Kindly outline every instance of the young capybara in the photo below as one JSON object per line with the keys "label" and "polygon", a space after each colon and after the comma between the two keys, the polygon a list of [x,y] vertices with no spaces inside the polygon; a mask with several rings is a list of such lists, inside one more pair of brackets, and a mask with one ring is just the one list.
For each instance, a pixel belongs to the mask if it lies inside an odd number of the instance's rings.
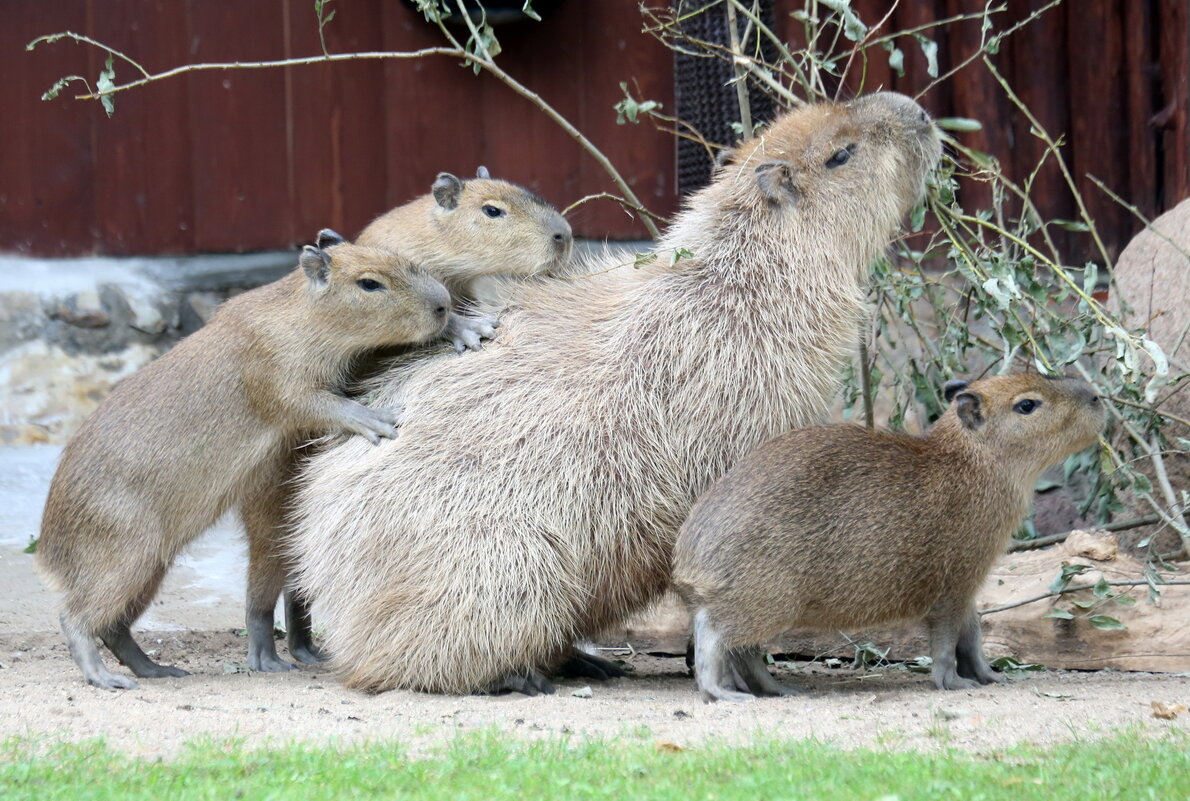
{"label": "young capybara", "polygon": [[305,464],[296,499],[291,543],[296,564],[296,587],[315,604],[335,666],[348,686],[377,691],[396,687],[456,693],[506,688],[531,692],[548,687],[543,673],[577,657],[570,643],[602,632],[657,598],[669,584],[673,541],[695,498],[745,454],[779,432],[822,421],[860,336],[870,266],[923,193],[924,179],[940,157],[940,141],[926,112],[906,96],[883,92],[848,102],[806,106],[783,116],[736,150],[709,185],[692,196],[650,259],[625,267],[614,254],[585,265],[580,279],[514,287],[501,336],[475,355],[422,358],[384,375],[374,395],[379,404],[405,403],[401,437],[371,450],[349,441],[318,454]]}
{"label": "young capybara", "polygon": [[1030,507],[1036,480],[1045,468],[1093,444],[1104,425],[1104,411],[1095,390],[1081,379],[1022,374],[947,383],[945,394],[952,405],[925,434],[917,436],[880,432],[849,424],[798,429],[770,440],[735,465],[698,500],[678,536],[674,552],[674,585],[689,607],[693,618],[696,681],[705,699],[734,701],[796,692],[776,682],[765,667],[765,641],[787,630],[851,630],[903,621],[924,620],[929,630],[933,681],[939,689],[965,689],[999,680],[984,658],[974,596]]}
{"label": "young capybara", "polygon": [[[230,508],[239,508],[249,539],[248,635],[249,665],[254,670],[287,670],[292,666],[278,659],[273,639],[274,608],[287,576],[279,546],[280,492],[293,464],[293,450],[304,441],[323,433],[355,433],[375,443],[396,433],[397,413],[381,408],[368,408],[336,392],[355,356],[374,347],[427,340],[444,332],[450,297],[442,285],[388,251],[345,244],[327,248],[305,246],[298,269],[278,281],[227,300],[207,325],[119,384],[67,444],[49,490],[36,559],[42,574],[65,595],[61,622],[72,656],[89,683],[105,689],[134,688],[137,682],[106,670],[95,644],[97,637],[138,677],[182,676],[186,671],[154,663],[134,641],[129,628],[149,604],[177,553]],[[290,620],[290,651],[303,662],[318,659],[309,642],[308,619]],[[289,604],[290,615],[305,613],[300,606]]]}
{"label": "young capybara", "polygon": [[564,272],[572,254],[573,238],[570,226],[556,208],[535,193],[508,181],[492,178],[486,167],[480,167],[475,178],[461,179],[448,172],[438,173],[429,193],[393,209],[374,220],[358,235],[357,244],[396,251],[442,282],[450,292],[455,307],[450,316],[446,336],[454,343],[457,351],[479,348],[481,339],[495,336],[496,318],[460,314],[484,292],[483,282],[506,276],[521,279]]}

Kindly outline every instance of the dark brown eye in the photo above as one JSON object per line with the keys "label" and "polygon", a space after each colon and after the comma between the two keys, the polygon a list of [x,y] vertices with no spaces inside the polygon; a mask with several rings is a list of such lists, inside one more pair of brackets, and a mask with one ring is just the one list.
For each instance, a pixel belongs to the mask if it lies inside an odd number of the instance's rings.
{"label": "dark brown eye", "polygon": [[827,160],[826,165],[827,169],[835,168],[847,163],[851,158],[854,153],[856,148],[856,144],[851,144],[846,147],[838,151]]}
{"label": "dark brown eye", "polygon": [[1028,415],[1030,414],[1042,405],[1040,401],[1032,399],[1025,399],[1017,402],[1013,407],[1014,411],[1023,415]]}
{"label": "dark brown eye", "polygon": [[372,279],[361,279],[356,282],[361,289],[370,292],[375,292],[384,289],[384,285],[379,282]]}
{"label": "dark brown eye", "polygon": [[490,218],[497,218],[503,215],[506,212],[502,209],[493,205],[488,204],[482,207],[482,211]]}

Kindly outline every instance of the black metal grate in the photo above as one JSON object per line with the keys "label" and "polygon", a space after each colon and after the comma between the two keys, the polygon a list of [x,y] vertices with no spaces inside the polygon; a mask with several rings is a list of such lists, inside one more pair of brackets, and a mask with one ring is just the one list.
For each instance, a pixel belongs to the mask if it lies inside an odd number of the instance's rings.
{"label": "black metal grate", "polygon": [[[675,52],[674,61],[676,115],[704,136],[708,142],[730,146],[742,138],[731,126],[741,121],[735,85],[729,82],[735,77],[731,64],[723,58],[704,58]],[[683,32],[696,39],[729,47],[730,43],[726,6],[723,2],[701,13],[692,13],[711,4],[714,0],[678,0],[676,4],[679,15],[694,14],[682,23]],[[677,141],[677,178],[679,194],[685,194],[708,183],[713,167],[713,161],[702,144],[682,138]],[[773,102],[752,80],[748,80],[750,107],[754,124],[771,120],[775,110]],[[759,18],[772,29],[774,17],[773,0],[760,0],[756,4]],[[771,42],[761,38],[760,49],[767,62],[777,55]],[[757,36],[755,32],[741,44],[746,53],[757,47]],[[741,15],[737,21],[742,36],[747,22]]]}

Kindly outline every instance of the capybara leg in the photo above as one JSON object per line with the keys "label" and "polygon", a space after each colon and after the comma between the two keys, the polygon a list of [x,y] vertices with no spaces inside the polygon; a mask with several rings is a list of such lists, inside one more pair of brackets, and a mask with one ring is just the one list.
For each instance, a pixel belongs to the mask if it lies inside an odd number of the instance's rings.
{"label": "capybara leg", "polygon": [[290,653],[293,658],[304,664],[314,664],[326,661],[326,657],[319,647],[313,643],[311,621],[309,607],[297,592],[288,589],[284,594],[285,600],[287,638]]}
{"label": "capybara leg", "polygon": [[957,671],[960,676],[977,681],[981,684],[1002,683],[1006,682],[1006,678],[994,672],[986,660],[982,646],[982,637],[979,616],[975,608],[971,607],[968,611],[958,638],[956,653],[957,657]]}
{"label": "capybara leg", "polygon": [[740,692],[736,687],[744,688],[742,677],[733,675],[733,668],[728,663],[720,634],[710,621],[708,610],[699,607],[694,616],[694,665],[696,682],[705,701],[709,702],[719,700],[733,702],[752,700],[754,696],[746,692]]}
{"label": "capybara leg", "polygon": [[297,667],[278,657],[274,638],[275,608],[284,588],[285,568],[277,542],[282,520],[280,501],[281,490],[273,486],[259,497],[247,499],[241,507],[249,544],[249,566],[246,611],[246,624],[248,640],[248,666],[250,670],[266,672],[286,672]]}
{"label": "capybara leg", "polygon": [[104,665],[95,642],[95,636],[87,632],[75,621],[62,614],[60,620],[70,654],[82,673],[87,683],[105,690],[134,689],[139,686],[133,679],[111,673]]}
{"label": "capybara leg", "polygon": [[957,646],[961,630],[964,625],[965,615],[961,611],[957,614],[932,614],[928,622],[930,633],[930,644],[932,661],[932,676],[937,689],[954,690],[972,689],[979,686],[975,680],[960,676],[957,671]]}
{"label": "capybara leg", "polygon": [[540,671],[532,670],[526,672],[510,674],[493,682],[479,694],[498,694],[508,692],[516,692],[531,696],[535,696],[539,694],[550,695],[554,693],[555,689],[552,684]]}
{"label": "capybara leg", "polygon": [[565,653],[562,661],[554,672],[556,677],[567,678],[588,678],[602,681],[625,676],[625,671],[611,661],[572,646]]}
{"label": "capybara leg", "polygon": [[156,663],[142,650],[131,634],[129,624],[119,622],[100,635],[103,641],[112,653],[139,678],[164,678],[189,676],[188,672],[180,668]]}
{"label": "capybara leg", "polygon": [[746,685],[749,692],[758,696],[785,696],[799,694],[799,690],[776,681],[769,672],[765,659],[766,650],[759,646],[750,646],[731,650],[729,657],[734,671]]}

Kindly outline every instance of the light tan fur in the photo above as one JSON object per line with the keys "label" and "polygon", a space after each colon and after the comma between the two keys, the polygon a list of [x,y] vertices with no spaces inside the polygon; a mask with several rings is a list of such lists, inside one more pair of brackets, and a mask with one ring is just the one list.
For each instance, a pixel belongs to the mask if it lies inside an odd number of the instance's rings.
{"label": "light tan fur", "polygon": [[[709,186],[693,196],[657,249],[658,259],[638,270],[605,261],[588,267],[592,277],[546,288],[518,288],[500,339],[469,359],[427,359],[385,377],[376,395],[380,403],[406,403],[401,438],[373,450],[348,442],[312,459],[304,472],[293,538],[299,588],[316,602],[339,673],[348,685],[377,691],[397,687],[457,693],[513,687],[555,665],[576,638],[593,635],[646,605],[667,586],[673,537],[697,495],[748,451],[777,432],[820,420],[858,338],[868,268],[922,192],[923,179],[939,157],[939,142],[925,112],[903,95],[880,94],[847,103],[807,107],[781,118],[738,152]],[[827,160],[847,145],[857,145],[850,163],[829,169]],[[694,255],[673,260],[679,247]]]}
{"label": "light tan fur", "polygon": [[570,225],[552,205],[531,191],[510,182],[491,178],[486,168],[480,167],[478,177],[462,180],[449,173],[439,173],[430,192],[390,211],[374,220],[359,235],[356,243],[397,251],[444,283],[458,303],[473,300],[480,292],[477,281],[494,276],[526,277],[548,275],[563,271],[571,258],[573,239]]}
{"label": "light tan fur", "polygon": [[97,636],[138,676],[178,676],[186,672],[153,663],[132,639],[129,628],[145,609],[178,552],[230,508],[240,508],[250,539],[249,660],[253,669],[278,670],[290,667],[277,659],[272,639],[273,611],[286,574],[277,545],[278,494],[293,463],[293,449],[312,436],[328,432],[359,433],[375,441],[395,435],[395,413],[368,408],[335,393],[355,355],[377,346],[426,340],[443,332],[450,303],[446,288],[390,252],[344,244],[324,250],[307,246],[298,269],[279,281],[229,299],[203,328],[118,385],[66,446],[49,490],[36,557],[40,572],[65,593],[62,622],[71,652],[88,682],[109,689],[136,687],[136,682],[106,670],[94,645]]}
{"label": "light tan fur", "polygon": [[853,630],[903,621],[925,620],[930,631],[934,682],[939,689],[965,689],[999,680],[984,659],[974,596],[1030,506],[1035,484],[1043,469],[1094,443],[1104,424],[1104,411],[1093,388],[1079,378],[1048,379],[1032,373],[947,385],[954,403],[925,435],[915,437],[844,425],[804,428],[774,438],[743,459],[700,498],[679,533],[674,553],[674,585],[691,609],[694,620],[696,679],[706,700],[736,700],[794,692],[771,679],[764,664],[764,642],[788,630]]}

